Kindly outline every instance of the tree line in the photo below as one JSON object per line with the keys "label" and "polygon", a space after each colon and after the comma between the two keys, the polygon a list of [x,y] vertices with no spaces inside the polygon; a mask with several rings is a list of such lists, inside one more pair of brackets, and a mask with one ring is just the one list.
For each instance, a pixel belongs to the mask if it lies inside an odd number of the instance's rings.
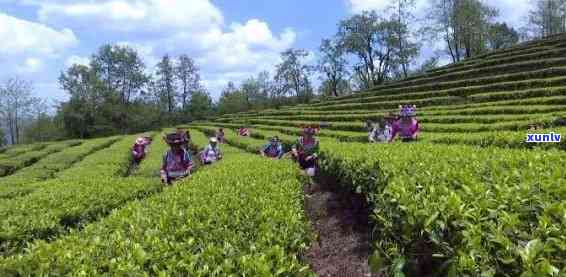
{"label": "tree line", "polygon": [[[415,0],[392,0],[385,12],[365,11],[339,21],[334,35],[321,41],[314,63],[309,51],[302,49],[289,49],[281,53],[280,61],[271,72],[265,71],[250,77],[239,84],[229,83],[222,91],[219,100],[214,103],[201,80],[199,67],[189,55],[176,56],[164,55],[155,68],[148,68],[137,50],[123,45],[103,45],[92,56],[88,65],[75,64],[60,74],[59,85],[69,96],[69,100],[55,106],[55,111],[50,111],[46,102],[32,96],[32,83],[17,79],[9,79],[0,86],[0,145],[70,138],[84,138],[142,131],[205,118],[215,115],[281,107],[285,105],[302,104],[370,89],[388,82],[409,77],[437,67],[441,57],[447,57],[454,63],[494,50],[510,47],[520,42],[566,32],[566,0],[535,0],[526,25],[518,30],[503,22],[495,21],[500,12],[483,0],[429,0],[430,12],[422,19],[414,15]],[[418,60],[424,43],[441,42],[442,50],[419,64]],[[320,86],[315,88],[316,78]]]}

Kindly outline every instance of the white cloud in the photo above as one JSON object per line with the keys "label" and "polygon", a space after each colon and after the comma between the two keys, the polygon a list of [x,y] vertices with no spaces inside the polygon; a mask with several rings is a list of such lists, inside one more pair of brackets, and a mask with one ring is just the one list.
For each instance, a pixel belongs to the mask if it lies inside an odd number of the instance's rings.
{"label": "white cloud", "polygon": [[[88,0],[21,0],[16,3],[35,8],[39,19],[43,24],[63,29],[60,33],[73,33],[68,28],[79,31],[91,44],[80,50],[94,52],[102,43],[115,43],[132,47],[141,55],[149,71],[153,71],[154,67],[165,53],[177,58],[178,54],[186,54],[195,59],[201,70],[202,79],[211,85],[210,89],[213,95],[218,95],[217,88],[229,81],[239,82],[263,70],[273,70],[274,65],[280,61],[280,53],[294,44],[296,39],[296,33],[290,28],[274,32],[266,21],[259,19],[251,19],[241,22],[225,23],[222,12],[209,0]],[[68,54],[60,62],[64,67],[75,63],[88,64],[88,58]],[[30,36],[36,35],[40,32],[33,32]]]}
{"label": "white cloud", "polygon": [[359,13],[363,11],[374,10],[382,10],[386,8],[389,4],[387,0],[347,0],[347,3],[350,10],[355,13]]}
{"label": "white cloud", "polygon": [[24,73],[36,73],[43,69],[43,63],[40,59],[31,57],[25,59],[23,64],[16,67],[17,71],[17,72],[21,74]]}
{"label": "white cloud", "polygon": [[5,55],[28,53],[49,55],[58,53],[78,44],[78,40],[70,29],[55,30],[45,25],[20,19],[6,14],[0,13],[0,54],[7,54]]}
{"label": "white cloud", "polygon": [[167,32],[185,29],[196,30],[223,23],[222,13],[211,3],[207,0],[171,0],[167,1],[153,0],[139,0],[135,1],[119,0],[89,1],[91,2],[74,1],[70,3],[55,3],[49,2],[40,4],[39,15],[40,20],[44,22],[78,24],[82,26],[91,26],[95,24],[101,28],[120,31],[144,31]]}
{"label": "white cloud", "polygon": [[78,55],[72,55],[66,59],[65,64],[68,67],[70,67],[76,64],[88,66],[90,63],[90,58],[86,57],[76,56]]}
{"label": "white cloud", "polygon": [[295,34],[291,29],[287,29],[278,36],[273,34],[266,23],[256,19],[252,19],[243,24],[232,24],[229,32],[222,32],[219,28],[211,30],[210,32],[199,37],[200,45],[202,53],[198,60],[204,65],[213,66],[218,70],[224,71],[238,69],[247,69],[251,71],[256,71],[264,70],[272,66],[279,61],[279,54],[294,43],[295,39]]}

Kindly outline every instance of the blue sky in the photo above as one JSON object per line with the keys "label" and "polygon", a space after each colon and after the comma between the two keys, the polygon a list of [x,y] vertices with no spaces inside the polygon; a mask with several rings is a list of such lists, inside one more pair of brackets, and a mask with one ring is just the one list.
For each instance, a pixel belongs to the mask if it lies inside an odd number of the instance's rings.
{"label": "blue sky", "polygon": [[[194,58],[201,69],[202,78],[213,97],[217,98],[222,88],[229,81],[238,82],[263,70],[271,70],[279,61],[279,53],[289,47],[302,48],[315,52],[321,40],[335,34],[338,21],[357,12],[370,9],[381,11],[390,3],[386,0],[292,0],[278,1],[252,0],[246,1],[224,0],[0,0],[0,81],[15,76],[33,81],[36,95],[47,99],[64,100],[68,96],[58,88],[57,78],[61,71],[74,63],[88,63],[89,56],[103,43],[116,43],[128,45],[138,50],[143,56],[149,71],[152,71],[159,58],[166,53],[173,55],[184,53]],[[501,10],[500,19],[518,27],[524,24],[530,0],[498,0],[488,2]],[[427,0],[417,0],[417,16],[424,16],[427,12]],[[433,52],[434,45],[425,45],[422,60]]]}

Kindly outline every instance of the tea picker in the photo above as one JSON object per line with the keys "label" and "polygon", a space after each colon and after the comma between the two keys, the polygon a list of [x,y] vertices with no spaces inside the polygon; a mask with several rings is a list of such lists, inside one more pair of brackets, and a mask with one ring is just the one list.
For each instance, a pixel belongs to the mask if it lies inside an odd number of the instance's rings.
{"label": "tea picker", "polygon": [[299,137],[296,144],[292,148],[291,154],[294,160],[298,163],[301,168],[308,176],[312,177],[316,175],[316,170],[318,162],[319,142],[314,136],[316,132],[316,128],[310,125],[301,126],[303,129],[302,136]]}
{"label": "tea picker", "polygon": [[137,167],[141,162],[145,157],[148,151],[148,146],[151,144],[152,140],[150,136],[144,135],[145,136],[138,137],[135,142],[132,148],[132,159],[134,163]]}
{"label": "tea picker", "polygon": [[216,162],[222,159],[222,153],[218,144],[218,139],[215,137],[211,137],[209,140],[209,145],[200,153],[200,157],[202,164],[208,165]]}
{"label": "tea picker", "polygon": [[403,106],[399,106],[400,110],[399,115],[399,119],[392,123],[392,132],[390,142],[394,140],[397,135],[401,138],[402,142],[412,142],[417,140],[420,129],[420,125],[416,117],[416,105],[407,105]]}
{"label": "tea picker", "polygon": [[276,136],[275,136],[270,139],[269,143],[264,146],[260,151],[260,153],[262,156],[274,159],[281,159],[285,153],[284,152],[283,147],[278,137]]}
{"label": "tea picker", "polygon": [[191,156],[188,150],[183,147],[186,142],[186,138],[182,134],[172,133],[165,136],[166,143],[170,146],[170,150],[165,153],[162,166],[160,171],[162,183],[169,185],[174,181],[185,177],[190,176],[193,165]]}

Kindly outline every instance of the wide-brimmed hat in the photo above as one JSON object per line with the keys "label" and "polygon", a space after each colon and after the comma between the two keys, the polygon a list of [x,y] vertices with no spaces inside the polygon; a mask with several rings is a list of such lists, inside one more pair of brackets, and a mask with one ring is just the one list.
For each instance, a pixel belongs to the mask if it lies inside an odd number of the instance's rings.
{"label": "wide-brimmed hat", "polygon": [[172,145],[180,145],[186,142],[186,141],[183,136],[180,135],[176,133],[170,133],[165,136],[165,140],[167,144]]}
{"label": "wide-brimmed hat", "polygon": [[135,142],[137,144],[141,144],[145,143],[145,138],[143,137],[138,137]]}
{"label": "wide-brimmed hat", "polygon": [[210,137],[209,140],[211,143],[217,143],[218,141],[216,137]]}

